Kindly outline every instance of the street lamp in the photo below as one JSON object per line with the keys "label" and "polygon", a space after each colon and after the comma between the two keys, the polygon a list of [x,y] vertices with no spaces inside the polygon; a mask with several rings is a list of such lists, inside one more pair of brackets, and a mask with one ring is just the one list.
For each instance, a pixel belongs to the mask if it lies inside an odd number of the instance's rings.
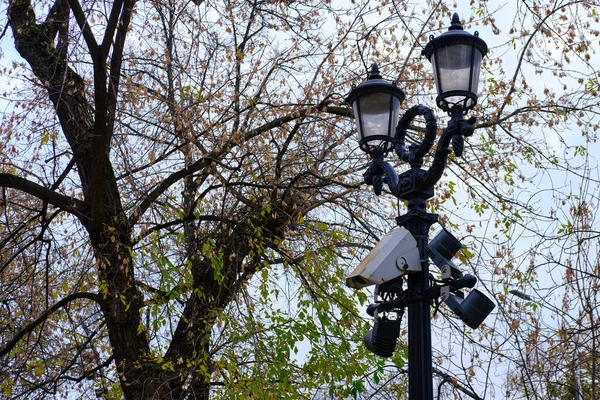
{"label": "street lamp", "polygon": [[453,113],[457,112],[463,114],[474,107],[477,103],[477,92],[481,63],[487,52],[487,44],[478,37],[478,32],[474,35],[464,31],[457,13],[452,16],[451,26],[448,31],[436,38],[431,36],[429,41],[422,54],[426,56],[433,65],[436,84],[438,94],[436,101],[438,107],[447,112]]}
{"label": "street lamp", "polygon": [[[433,400],[430,307],[432,300],[441,297],[457,315],[475,329],[493,309],[495,305],[480,292],[474,291],[463,301],[462,288],[475,286],[476,278],[471,275],[464,275],[448,260],[463,246],[445,230],[429,245],[429,229],[438,219],[438,215],[426,212],[426,200],[434,196],[434,186],[441,177],[446,166],[448,155],[453,151],[458,158],[462,155],[465,136],[469,136],[474,132],[475,116],[467,120],[463,117],[477,104],[477,90],[481,62],[487,51],[487,44],[477,36],[463,31],[458,15],[454,13],[449,31],[436,38],[432,37],[423,51],[434,67],[434,76],[438,93],[436,100],[437,106],[450,115],[450,121],[440,137],[432,163],[428,170],[423,170],[424,157],[431,149],[437,136],[437,121],[432,110],[422,105],[410,107],[398,121],[399,107],[405,96],[395,82],[389,83],[382,79],[378,66],[374,63],[366,83],[353,87],[346,101],[352,105],[359,138],[359,147],[373,159],[364,175],[365,182],[373,187],[376,194],[380,195],[385,184],[396,198],[407,201],[407,213],[396,218],[397,224],[408,231],[416,241],[419,254],[417,265],[408,265],[404,258],[397,258],[398,277],[377,283],[374,302],[366,311],[375,318],[375,327],[364,337],[367,348],[384,357],[392,355],[399,332],[400,318],[387,318],[394,311],[399,317],[408,307],[409,387],[409,399]],[[406,145],[406,132],[417,114],[425,118],[426,126],[422,141]],[[402,161],[410,164],[410,169],[399,175],[384,158],[392,149]],[[440,269],[442,278],[438,280],[429,275],[429,256]],[[364,270],[365,263],[371,263],[377,258],[370,254],[351,276]],[[403,288],[403,274],[408,276],[408,289]]]}
{"label": "street lamp", "polygon": [[394,148],[394,141],[396,121],[398,121],[400,105],[405,99],[404,92],[396,86],[395,82],[390,83],[384,80],[380,74],[377,64],[373,64],[368,80],[357,87],[354,87],[347,100],[352,105],[356,122],[356,126],[359,136],[359,147],[367,153],[382,156]]}

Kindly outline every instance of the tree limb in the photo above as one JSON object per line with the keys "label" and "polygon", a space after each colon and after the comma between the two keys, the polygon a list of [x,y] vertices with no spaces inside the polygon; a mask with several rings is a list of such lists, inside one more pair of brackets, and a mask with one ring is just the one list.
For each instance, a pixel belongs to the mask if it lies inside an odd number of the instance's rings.
{"label": "tree limb", "polygon": [[88,47],[88,49],[94,63],[95,64],[100,61],[97,57],[99,53],[99,47],[89,24],[87,21],[85,14],[78,0],[68,0],[70,7],[72,10],[75,18],[82,32],[85,41]]}
{"label": "tree limb", "polygon": [[41,314],[38,318],[22,329],[2,348],[0,350],[0,357],[2,357],[9,353],[23,337],[30,333],[38,326],[45,321],[54,313],[71,302],[78,299],[88,299],[100,303],[101,299],[99,295],[89,292],[79,292],[67,296],[56,303]]}
{"label": "tree limb", "polygon": [[19,190],[38,198],[41,200],[53,205],[78,217],[82,223],[86,224],[86,220],[84,210],[85,206],[83,201],[66,196],[55,192],[47,188],[23,178],[7,173],[0,173],[0,187],[5,187]]}
{"label": "tree limb", "polygon": [[112,44],[115,31],[119,22],[119,18],[123,7],[123,0],[116,0],[113,4],[107,24],[105,32],[102,43],[100,46],[102,60],[104,63],[107,59],[109,52],[109,50]]}
{"label": "tree limb", "polygon": [[458,383],[458,379],[452,375],[433,367],[433,372],[437,375],[442,379],[442,383],[440,385],[446,382],[452,385],[452,386],[471,398],[477,400],[485,400],[474,392],[463,386]]}

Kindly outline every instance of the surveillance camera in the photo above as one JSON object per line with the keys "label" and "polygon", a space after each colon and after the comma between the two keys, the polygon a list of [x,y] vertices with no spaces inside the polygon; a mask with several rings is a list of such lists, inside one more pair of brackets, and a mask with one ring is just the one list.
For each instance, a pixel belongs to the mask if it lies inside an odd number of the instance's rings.
{"label": "surveillance camera", "polygon": [[368,331],[364,339],[365,346],[372,352],[381,357],[391,357],[395,350],[400,331],[400,319],[393,320],[385,318],[377,318],[372,329]]}
{"label": "surveillance camera", "polygon": [[427,247],[426,252],[433,262],[441,270],[445,265],[449,265],[451,269],[451,277],[458,278],[462,277],[462,273],[454,264],[451,260],[458,251],[462,248],[462,244],[450,232],[445,229],[443,229],[435,238],[430,241]]}
{"label": "surveillance camera", "polygon": [[454,294],[450,293],[448,298],[444,301],[448,306],[457,316],[471,328],[476,329],[492,311],[495,307],[495,304],[481,292],[474,288],[464,300]]}
{"label": "surveillance camera", "polygon": [[416,241],[410,232],[403,227],[399,227],[386,234],[367,256],[346,279],[347,286],[358,289],[375,284],[382,284],[411,271],[421,271],[421,262]]}

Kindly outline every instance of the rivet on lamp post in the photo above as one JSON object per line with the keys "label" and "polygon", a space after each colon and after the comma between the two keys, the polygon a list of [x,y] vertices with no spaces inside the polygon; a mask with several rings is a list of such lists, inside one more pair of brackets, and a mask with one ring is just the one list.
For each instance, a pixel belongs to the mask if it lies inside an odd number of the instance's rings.
{"label": "rivet on lamp post", "polygon": [[[475,329],[496,306],[478,290],[471,291],[465,300],[461,289],[473,287],[477,280],[474,276],[462,273],[450,260],[463,245],[445,229],[430,244],[428,236],[430,228],[438,219],[438,215],[426,212],[426,200],[434,196],[434,186],[442,176],[451,152],[460,158],[464,147],[464,137],[472,135],[476,118],[463,118],[477,103],[477,90],[482,59],[487,54],[487,46],[482,39],[463,30],[458,15],[454,13],[449,31],[436,38],[432,37],[422,53],[432,62],[438,95],[436,99],[437,106],[451,115],[448,125],[440,136],[432,163],[428,170],[423,170],[424,157],[431,149],[437,137],[437,123],[433,110],[421,105],[410,107],[399,120],[399,107],[405,97],[402,89],[382,78],[378,66],[374,64],[366,82],[352,88],[346,102],[352,105],[360,147],[373,159],[364,175],[365,182],[373,187],[377,195],[382,193],[384,184],[395,197],[408,203],[408,213],[395,218],[399,227],[386,236],[348,278],[348,285],[357,289],[375,283],[375,301],[366,311],[375,318],[374,328],[365,336],[365,345],[373,352],[383,357],[392,356],[399,334],[400,320],[405,308],[408,308],[409,400],[433,400],[430,308],[433,300],[439,307],[439,298],[471,328]],[[423,116],[426,123],[425,132],[420,143],[406,144],[406,132],[417,115]],[[410,169],[399,175],[384,158],[392,149],[402,161],[410,165]],[[384,254],[386,258],[381,268],[394,268],[387,265],[393,259],[399,271],[386,269],[394,275],[376,273],[380,265],[373,265]],[[428,257],[438,266],[441,272],[441,279],[430,278]],[[407,265],[407,258],[415,260],[417,265]],[[403,289],[404,275],[407,275],[408,287]],[[404,258],[397,254],[414,255]]]}

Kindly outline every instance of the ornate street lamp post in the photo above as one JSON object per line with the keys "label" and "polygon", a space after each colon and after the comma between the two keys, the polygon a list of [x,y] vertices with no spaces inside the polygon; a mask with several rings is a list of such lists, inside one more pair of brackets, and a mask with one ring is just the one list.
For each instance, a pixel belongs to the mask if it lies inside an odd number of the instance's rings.
{"label": "ornate street lamp post", "polygon": [[[373,263],[374,257],[380,257],[388,242],[394,244],[393,238],[389,240],[371,257],[362,263],[348,280],[350,286],[358,288],[377,282],[375,302],[366,310],[375,317],[375,325],[365,338],[366,347],[382,357],[392,356],[399,333],[400,317],[408,307],[409,387],[409,399],[433,400],[430,310],[432,300],[441,297],[453,311],[471,327],[476,328],[494,308],[494,304],[480,292],[473,290],[465,300],[459,289],[475,286],[476,278],[471,275],[464,275],[449,261],[463,245],[445,230],[429,244],[428,233],[431,226],[438,221],[438,215],[426,212],[426,200],[434,196],[434,186],[441,177],[451,151],[460,158],[464,145],[464,137],[472,135],[476,118],[465,119],[466,113],[477,104],[477,90],[482,59],[487,54],[487,44],[477,36],[463,31],[458,15],[454,13],[449,30],[436,38],[432,37],[422,53],[432,62],[438,95],[436,99],[437,106],[450,115],[450,121],[439,139],[433,162],[428,170],[423,170],[424,157],[431,149],[437,136],[437,122],[432,110],[421,105],[409,108],[399,120],[399,107],[405,97],[403,91],[393,83],[382,80],[377,64],[373,64],[370,74],[366,82],[353,88],[347,99],[353,108],[360,148],[373,158],[364,176],[365,182],[373,187],[376,194],[380,195],[385,184],[391,193],[399,199],[407,201],[408,213],[396,218],[404,242],[395,247],[407,246],[410,253],[410,239],[417,244],[419,265],[407,265],[406,258],[398,256],[396,262],[399,269],[405,268],[409,287],[404,289],[402,275],[389,280],[382,278],[378,280],[366,275],[364,263]],[[406,132],[416,115],[423,116],[427,125],[421,143],[406,144]],[[410,165],[410,169],[400,175],[383,159],[393,149],[399,158]],[[429,274],[429,256],[442,271],[442,280],[436,280]],[[396,320],[387,316],[394,312],[397,316]],[[407,238],[406,230],[414,239]]]}

